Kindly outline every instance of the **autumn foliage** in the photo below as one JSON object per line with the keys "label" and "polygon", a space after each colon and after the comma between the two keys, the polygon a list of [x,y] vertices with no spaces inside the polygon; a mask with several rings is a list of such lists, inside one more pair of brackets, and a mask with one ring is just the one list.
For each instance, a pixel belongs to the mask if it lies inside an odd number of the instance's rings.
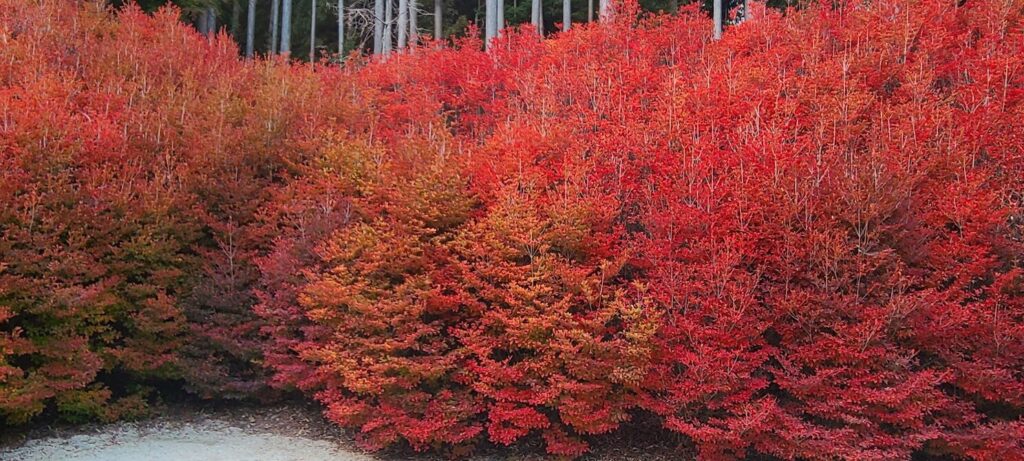
{"label": "autumn foliage", "polygon": [[89,2],[0,0],[0,371],[0,416],[15,425],[47,412],[73,420],[123,418],[142,412],[161,386],[178,385],[203,398],[265,398],[295,388],[323,404],[327,418],[354,431],[362,446],[462,451],[480,444],[540,440],[552,455],[579,456],[593,441],[643,416],[685,439],[680,454],[715,460],[744,458],[884,460],[931,456],[985,460],[1024,458],[1024,3],[1016,0],[872,2],[824,2],[782,12],[755,6],[751,17],[711,42],[711,22],[694,6],[672,16],[642,14],[633,3],[621,4],[615,19],[542,40],[529,31],[508,31],[487,51],[472,37],[448,47],[433,43],[379,62],[352,56],[345,64],[298,65],[275,59],[243,61],[225,35],[207,42],[168,9],[149,16],[132,7],[114,13]]}

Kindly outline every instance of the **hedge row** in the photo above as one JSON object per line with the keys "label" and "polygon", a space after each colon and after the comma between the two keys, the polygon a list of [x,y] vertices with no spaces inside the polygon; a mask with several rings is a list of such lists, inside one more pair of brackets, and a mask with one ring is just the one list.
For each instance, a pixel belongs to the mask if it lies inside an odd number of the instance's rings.
{"label": "hedge row", "polygon": [[13,425],[50,411],[70,419],[126,417],[144,410],[154,386],[179,383],[203,398],[265,397],[294,388],[323,403],[328,419],[354,430],[368,450],[403,444],[417,450],[462,448],[540,438],[552,455],[581,456],[590,442],[644,413],[683,437],[701,459],[904,459],[921,455],[984,459],[1024,459],[1024,2],[1017,1],[832,2],[779,13],[760,8],[713,43],[708,19],[693,6],[673,16],[641,14],[627,2],[609,23],[588,25],[543,41],[529,31],[509,31],[486,53],[473,37],[445,48],[430,44],[379,62],[353,57],[344,64],[297,65],[277,59],[242,61],[226,36],[207,42],[166,9],[150,17],[131,7],[115,13],[89,3],[0,0],[0,79],[0,413]]}

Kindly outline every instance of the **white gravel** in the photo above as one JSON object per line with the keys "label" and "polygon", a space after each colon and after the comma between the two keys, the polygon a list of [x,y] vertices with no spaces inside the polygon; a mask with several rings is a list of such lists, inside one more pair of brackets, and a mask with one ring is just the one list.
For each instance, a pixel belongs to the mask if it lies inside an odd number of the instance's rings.
{"label": "white gravel", "polygon": [[179,424],[168,423],[141,425],[129,423],[111,425],[96,433],[29,440],[20,447],[0,450],[0,460],[7,461],[372,461],[372,457],[345,449],[327,440],[278,435],[246,429],[239,424],[219,419],[208,419],[199,421]]}

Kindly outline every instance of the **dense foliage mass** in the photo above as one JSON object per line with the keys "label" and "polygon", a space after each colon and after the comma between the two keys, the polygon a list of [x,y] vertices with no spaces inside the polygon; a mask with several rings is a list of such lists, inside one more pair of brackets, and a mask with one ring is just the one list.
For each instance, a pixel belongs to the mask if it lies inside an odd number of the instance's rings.
{"label": "dense foliage mass", "polygon": [[49,412],[72,420],[127,417],[144,410],[156,387],[177,383],[203,398],[263,397],[295,388],[323,403],[328,418],[355,431],[365,448],[462,449],[487,441],[502,444],[538,438],[551,454],[577,456],[595,439],[642,415],[652,415],[703,459],[907,459],[916,454],[985,460],[1024,458],[1024,5],[1020,0],[841,2],[779,12],[760,8],[718,42],[710,41],[710,21],[693,7],[674,15],[643,15],[626,3],[612,22],[580,27],[549,40],[509,30],[488,53],[474,38],[449,48],[429,45],[373,63],[354,58],[345,65],[292,65],[280,60],[241,61],[226,36],[208,43],[167,9],[148,16],[132,6],[115,13],[89,2],[0,0],[0,364],[0,417],[15,425]]}

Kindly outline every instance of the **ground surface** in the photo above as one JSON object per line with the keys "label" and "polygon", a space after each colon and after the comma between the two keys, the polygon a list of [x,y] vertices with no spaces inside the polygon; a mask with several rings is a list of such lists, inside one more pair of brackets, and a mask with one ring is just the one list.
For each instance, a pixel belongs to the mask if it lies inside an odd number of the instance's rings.
{"label": "ground surface", "polygon": [[[442,458],[435,455],[422,455],[392,452],[370,456],[356,449],[351,438],[324,420],[317,408],[298,405],[285,406],[209,408],[186,406],[162,409],[159,416],[139,422],[127,422],[104,425],[41,427],[15,435],[0,436],[0,461],[378,461],[410,460],[419,461],[435,461]],[[587,459],[603,461],[665,460],[678,459],[679,454],[662,441],[642,440],[616,438],[596,449]],[[494,447],[474,457],[471,461],[521,461],[546,459],[540,447],[527,445],[510,448]]]}
{"label": "ground surface", "polygon": [[186,412],[179,411],[143,422],[94,426],[69,430],[49,430],[46,436],[39,431],[27,435],[25,440],[9,443],[8,448],[0,448],[0,460],[9,461],[366,461],[374,459],[336,441],[316,417],[299,408],[274,408],[270,409],[225,410]]}
{"label": "ground surface", "polygon": [[140,429],[134,425],[120,425],[102,433],[77,435],[69,438],[51,438],[31,441],[19,448],[0,454],[0,459],[15,461],[164,461],[241,461],[245,460],[280,461],[348,461],[371,459],[360,454],[338,449],[331,442],[304,438],[252,433],[219,420],[209,420],[198,424],[170,425]]}

